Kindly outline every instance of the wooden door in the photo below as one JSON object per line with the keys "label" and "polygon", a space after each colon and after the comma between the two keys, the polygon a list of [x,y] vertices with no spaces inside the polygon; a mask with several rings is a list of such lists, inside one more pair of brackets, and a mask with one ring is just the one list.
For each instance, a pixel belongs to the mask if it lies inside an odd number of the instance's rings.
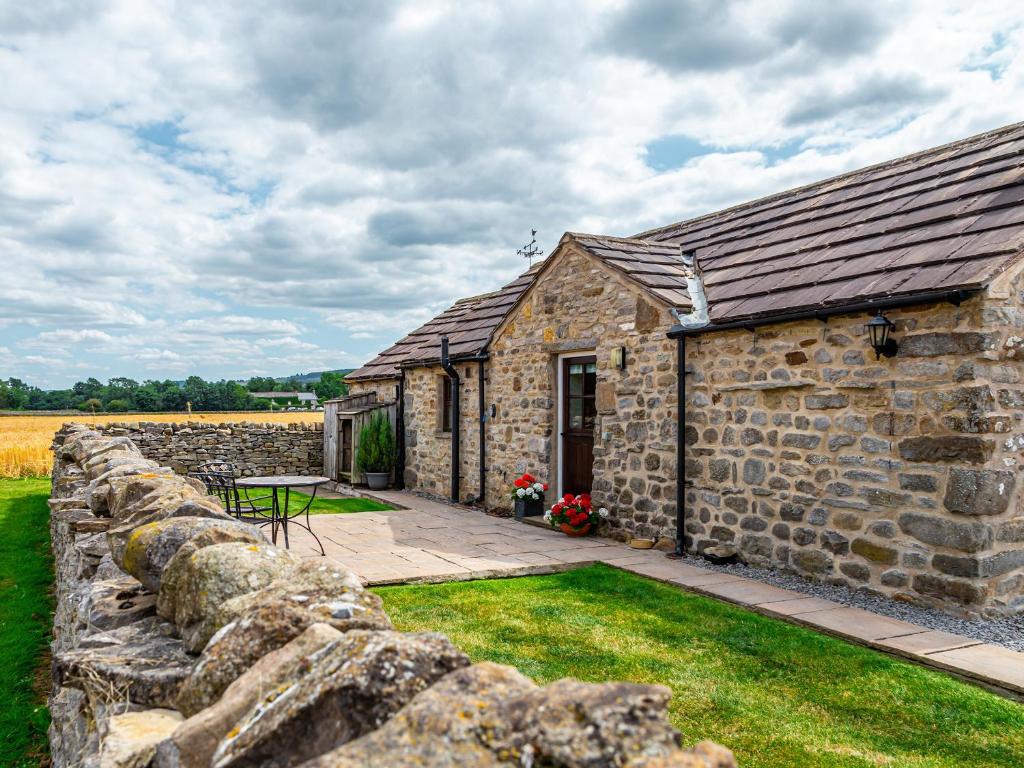
{"label": "wooden door", "polygon": [[566,358],[562,362],[562,423],[561,428],[562,450],[562,493],[591,493],[593,477],[593,452],[596,415],[596,356]]}
{"label": "wooden door", "polygon": [[350,418],[341,420],[340,440],[341,458],[340,474],[351,482],[353,469],[352,463],[353,459],[352,453],[353,431],[353,420]]}

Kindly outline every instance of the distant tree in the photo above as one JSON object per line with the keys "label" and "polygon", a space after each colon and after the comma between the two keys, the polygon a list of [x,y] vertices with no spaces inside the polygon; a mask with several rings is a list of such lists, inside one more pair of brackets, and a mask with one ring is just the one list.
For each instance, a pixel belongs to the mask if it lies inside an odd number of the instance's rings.
{"label": "distant tree", "polygon": [[244,386],[233,381],[222,381],[211,385],[211,388],[216,410],[232,411],[237,410],[247,410],[255,399]]}
{"label": "distant tree", "polygon": [[99,398],[103,393],[104,385],[95,378],[91,377],[85,381],[78,382],[73,386],[72,391],[78,398],[82,399]]}
{"label": "distant tree", "polygon": [[0,381],[0,409],[19,410],[23,409],[28,405],[29,397],[23,383],[17,379],[12,378],[5,381]]}
{"label": "distant tree", "polygon": [[72,408],[74,401],[71,390],[54,390],[48,391],[42,390],[36,387],[31,387],[29,393],[29,401],[26,408],[30,410],[62,410]]}
{"label": "distant tree", "polygon": [[271,377],[251,377],[245,385],[248,391],[253,392],[264,392],[275,391],[278,385],[275,379]]}
{"label": "distant tree", "polygon": [[121,377],[116,377],[109,380],[103,391],[103,398],[105,401],[114,400],[122,400],[131,403],[139,386],[138,382],[129,378]]}
{"label": "distant tree", "polygon": [[93,413],[102,410],[102,402],[97,398],[89,398],[79,404],[78,408],[80,411]]}
{"label": "distant tree", "polygon": [[297,377],[293,377],[279,385],[282,391],[304,391],[302,384]]}
{"label": "distant tree", "polygon": [[341,374],[330,372],[326,372],[321,375],[320,380],[313,387],[319,401],[324,401],[341,397],[347,394],[347,387]]}
{"label": "distant tree", "polygon": [[151,385],[155,391],[159,392],[160,402],[156,410],[176,412],[185,410],[187,398],[186,394],[182,387],[177,382],[168,379],[161,381],[155,381],[147,382],[147,385]]}
{"label": "distant tree", "polygon": [[146,381],[134,391],[132,398],[134,410],[149,412],[155,412],[161,409],[161,393],[159,387],[159,382],[150,381]]}
{"label": "distant tree", "polygon": [[128,400],[120,399],[114,399],[106,402],[106,410],[109,412],[126,412],[131,410],[131,404]]}
{"label": "distant tree", "polygon": [[218,410],[215,403],[215,398],[208,383],[198,376],[189,376],[185,382],[183,388],[185,400],[191,403],[192,411]]}

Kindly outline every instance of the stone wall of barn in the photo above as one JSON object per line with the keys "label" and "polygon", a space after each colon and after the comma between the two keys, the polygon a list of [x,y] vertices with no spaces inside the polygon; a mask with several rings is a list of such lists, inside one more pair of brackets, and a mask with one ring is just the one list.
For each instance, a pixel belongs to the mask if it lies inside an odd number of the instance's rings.
{"label": "stone wall of barn", "polygon": [[[1024,483],[1018,477],[1024,449],[1024,276],[1005,274],[986,292],[960,304],[936,304],[887,312],[900,345],[898,356],[876,360],[866,340],[864,314],[705,334],[688,340],[686,547],[695,552],[717,544],[734,544],[745,561],[969,615],[1012,613],[1024,610]],[[605,533],[620,539],[633,535],[675,538],[675,344],[664,336],[672,321],[666,309],[588,255],[569,248],[530,292],[492,342],[487,370],[487,403],[498,411],[486,426],[488,508],[508,508],[511,480],[526,470],[557,487],[557,381],[560,353],[595,353],[598,369],[593,498],[612,512]],[[450,483],[450,437],[438,430],[440,367],[409,370],[406,397],[408,487],[447,497]],[[476,367],[464,365],[461,499],[475,498],[478,486]],[[627,348],[626,370],[612,368],[610,354],[620,344]]]}
{"label": "stone wall of barn", "polygon": [[[407,488],[449,498],[451,490],[451,471],[452,433],[441,430],[442,387],[449,386],[449,380],[440,365],[412,368],[406,371],[405,394],[405,415],[406,449],[405,480]],[[461,437],[460,448],[460,477],[459,500],[464,502],[478,499],[479,493],[479,404],[478,363],[461,363],[456,366],[460,376]],[[494,399],[488,394],[489,402]]]}
{"label": "stone wall of barn", "polygon": [[940,304],[889,312],[900,347],[895,358],[876,360],[865,338],[863,314],[705,335],[688,341],[687,447],[687,546],[699,550],[724,542],[736,545],[745,561],[793,570],[815,579],[849,584],[911,602],[935,605],[966,614],[1004,614],[1024,609],[1024,529],[1019,464],[1024,448],[1024,309],[1021,281],[1008,276],[985,295],[957,305]]}
{"label": "stone wall of barn", "polygon": [[348,393],[350,396],[370,392],[376,393],[378,401],[385,402],[395,401],[396,393],[399,380],[396,378],[389,379],[378,379],[347,381],[348,387]]}
{"label": "stone wall of barn", "polygon": [[[672,319],[667,309],[587,255],[569,247],[541,278],[492,343],[488,400],[497,404],[497,416],[487,427],[488,485],[497,492],[487,497],[491,506],[509,506],[506,494],[516,476],[527,470],[557,488],[558,441],[557,408],[559,355],[567,353],[595,354],[597,359],[597,422],[595,426],[593,501],[611,511],[607,533],[621,539],[631,535],[675,537],[675,437],[676,433],[675,344],[664,335]],[[626,346],[626,368],[622,371],[611,366],[611,353],[617,346]]]}
{"label": "stone wall of barn", "polygon": [[141,451],[143,456],[182,474],[192,471],[200,464],[208,461],[225,460],[235,464],[240,475],[250,476],[284,474],[323,475],[323,423],[297,423],[291,424],[250,422],[216,423],[192,421],[176,423],[138,421],[89,426],[105,436],[129,438]]}

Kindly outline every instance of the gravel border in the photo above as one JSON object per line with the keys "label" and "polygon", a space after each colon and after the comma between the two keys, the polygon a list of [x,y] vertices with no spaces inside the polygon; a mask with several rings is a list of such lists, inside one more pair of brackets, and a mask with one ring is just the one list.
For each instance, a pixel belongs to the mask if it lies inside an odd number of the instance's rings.
{"label": "gravel border", "polygon": [[873,595],[846,587],[808,581],[798,576],[767,569],[753,567],[741,564],[717,565],[689,555],[682,561],[710,570],[747,578],[782,588],[919,625],[930,629],[956,634],[987,643],[999,645],[1015,651],[1024,652],[1024,614],[994,619],[972,620],[955,617],[932,609],[920,607]]}

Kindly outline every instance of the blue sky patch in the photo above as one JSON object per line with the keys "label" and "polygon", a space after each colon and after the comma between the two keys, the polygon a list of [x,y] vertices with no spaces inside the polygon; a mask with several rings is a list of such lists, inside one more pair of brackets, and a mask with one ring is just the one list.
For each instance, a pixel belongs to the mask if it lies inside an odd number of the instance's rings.
{"label": "blue sky patch", "polygon": [[645,159],[646,164],[655,171],[662,172],[673,170],[683,167],[686,163],[695,158],[715,151],[713,147],[708,146],[693,138],[682,134],[664,136],[645,145],[646,154]]}

